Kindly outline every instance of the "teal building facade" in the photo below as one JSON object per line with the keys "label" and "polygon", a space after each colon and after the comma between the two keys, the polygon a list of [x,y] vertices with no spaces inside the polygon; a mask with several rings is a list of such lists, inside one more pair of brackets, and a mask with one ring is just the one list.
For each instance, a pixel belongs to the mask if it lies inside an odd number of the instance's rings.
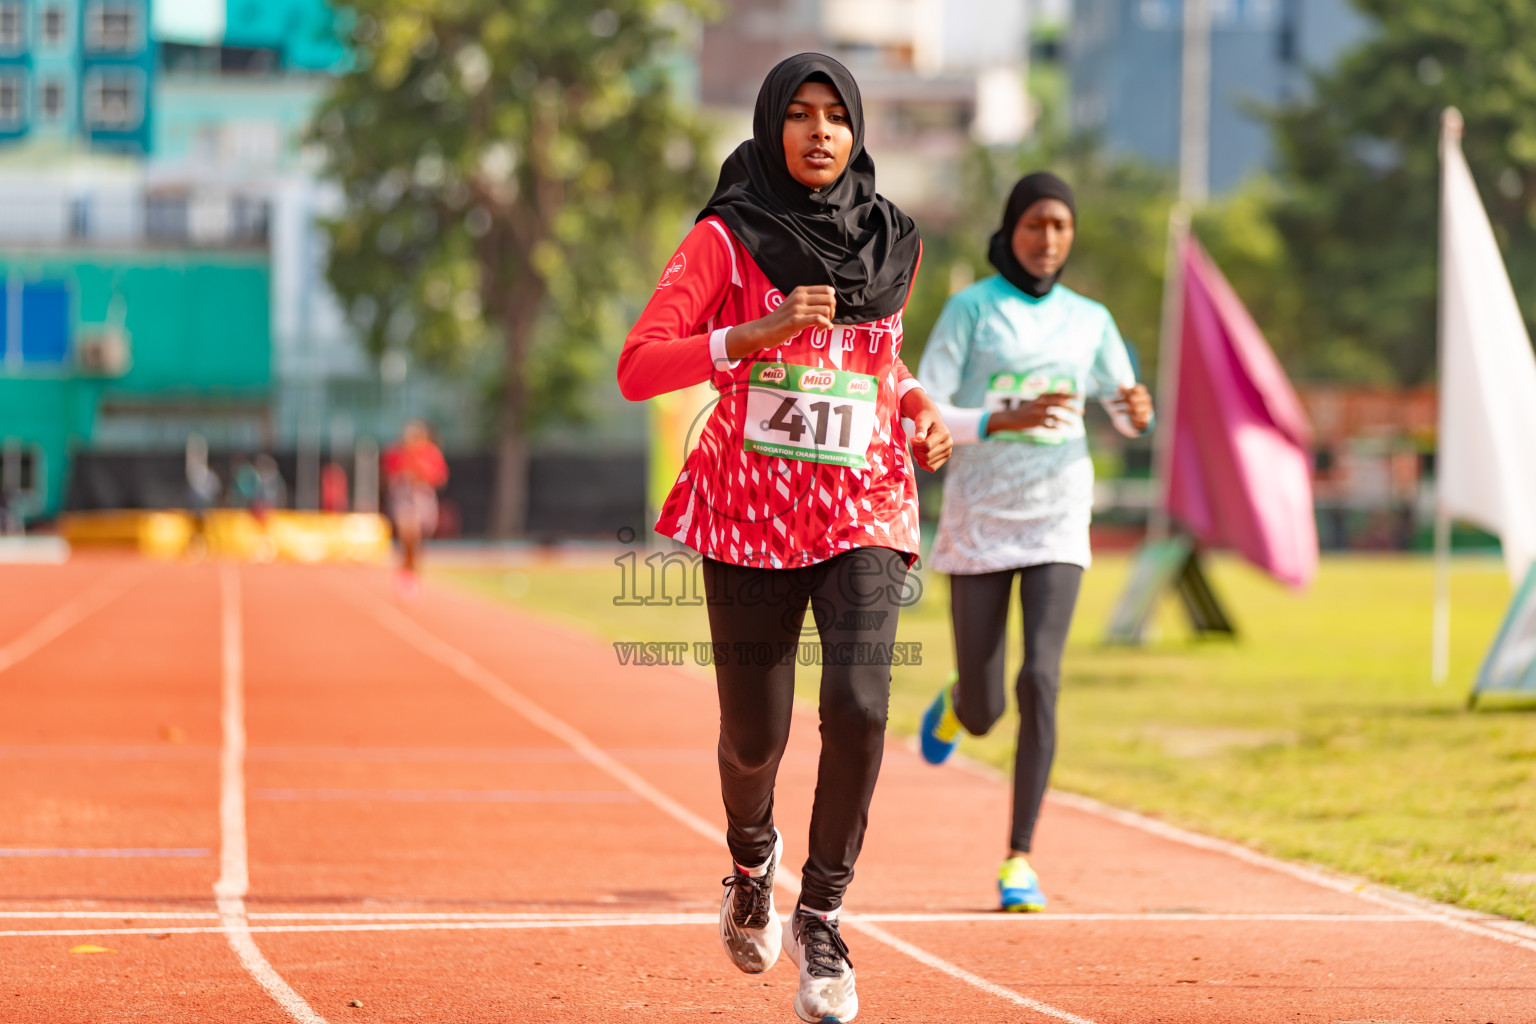
{"label": "teal building facade", "polygon": [[101,410],[206,412],[262,414],[272,379],[268,262],[264,253],[167,252],[148,250],[112,254],[57,252],[0,255],[1,295],[0,450],[11,467],[13,500],[26,519],[52,518],[64,502],[72,454],[91,442]]}
{"label": "teal building facade", "polygon": [[176,450],[192,432],[224,446],[264,448],[283,443],[275,410],[281,403],[280,312],[293,288],[278,281],[314,276],[291,265],[304,226],[287,197],[314,187],[298,160],[303,131],[333,72],[349,59],[331,6],[320,0],[0,0],[0,500],[27,521],[53,519],[65,506],[74,457],[83,451]]}
{"label": "teal building facade", "polygon": [[140,155],[148,153],[152,138],[154,81],[157,69],[156,48],[151,32],[152,0],[0,0],[0,145],[32,137],[77,141],[93,149]]}

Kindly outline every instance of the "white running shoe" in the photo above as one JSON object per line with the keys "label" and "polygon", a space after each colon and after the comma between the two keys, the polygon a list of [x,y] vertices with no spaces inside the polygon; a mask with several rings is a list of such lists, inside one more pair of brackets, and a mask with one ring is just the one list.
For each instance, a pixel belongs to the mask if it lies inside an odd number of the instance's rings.
{"label": "white running shoe", "polygon": [[799,985],[793,1006],[798,1017],[809,1024],[829,1024],[852,1021],[858,1013],[858,999],[855,987],[855,973],[836,920],[826,921],[817,914],[797,906],[786,929],[785,947],[790,957],[799,967]]}
{"label": "white running shoe", "polygon": [[782,927],[773,902],[773,881],[783,850],[782,836],[776,831],[773,851],[761,875],[748,875],[737,868],[722,881],[726,888],[722,900],[719,921],[719,932],[722,943],[733,964],[745,973],[763,973],[775,964],[782,949]]}

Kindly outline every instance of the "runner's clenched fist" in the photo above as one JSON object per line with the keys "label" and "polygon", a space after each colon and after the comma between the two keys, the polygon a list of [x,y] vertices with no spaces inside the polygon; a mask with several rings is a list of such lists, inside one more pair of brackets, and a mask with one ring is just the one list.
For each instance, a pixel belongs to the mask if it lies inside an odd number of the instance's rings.
{"label": "runner's clenched fist", "polygon": [[727,355],[732,359],[738,359],[760,350],[777,347],[809,327],[831,328],[836,306],[835,291],[831,285],[817,285],[796,287],[774,311],[759,319],[732,327],[726,335],[725,346]]}
{"label": "runner's clenched fist", "polygon": [[930,472],[937,471],[950,457],[953,444],[950,432],[936,404],[930,399],[922,388],[912,388],[902,399],[902,414],[914,421],[914,429],[911,441],[913,455],[920,467]]}

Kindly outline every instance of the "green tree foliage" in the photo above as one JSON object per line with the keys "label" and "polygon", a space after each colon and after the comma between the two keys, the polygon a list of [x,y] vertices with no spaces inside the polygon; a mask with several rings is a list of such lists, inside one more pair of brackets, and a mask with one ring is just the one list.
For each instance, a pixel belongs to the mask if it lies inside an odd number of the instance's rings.
{"label": "green tree foliage", "polygon": [[489,345],[499,349],[497,490],[493,519],[498,536],[520,534],[526,515],[527,430],[544,417],[576,414],[581,386],[609,366],[602,344],[623,332],[615,304],[623,295],[640,293],[665,255],[656,244],[706,191],[710,180],[699,161],[707,139],[692,112],[675,97],[665,63],[690,5],[659,0],[353,0],[356,69],[339,79],[316,121],[315,139],[325,150],[327,173],[344,191],[345,210],[330,223],[329,281],[372,352],[406,348],[431,364],[455,368]]}
{"label": "green tree foliage", "polygon": [[1530,323],[1536,316],[1536,93],[1536,0],[1354,0],[1378,24],[1372,37],[1314,82],[1311,99],[1275,115],[1281,190],[1272,215],[1285,249],[1285,268],[1303,302],[1293,312],[1293,354],[1311,376],[1424,382],[1435,369],[1439,161],[1437,146],[1442,110],[1459,106],[1466,119],[1465,151]]}

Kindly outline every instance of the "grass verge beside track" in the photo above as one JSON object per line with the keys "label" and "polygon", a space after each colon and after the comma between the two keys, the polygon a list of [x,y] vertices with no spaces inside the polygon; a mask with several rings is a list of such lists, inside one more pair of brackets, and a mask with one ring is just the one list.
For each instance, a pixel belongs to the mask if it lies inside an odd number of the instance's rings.
{"label": "grass verge beside track", "polygon": [[[1412,557],[1327,557],[1312,592],[1295,596],[1234,560],[1216,559],[1212,579],[1242,633],[1239,642],[1192,642],[1172,600],[1160,610],[1161,638],[1145,650],[1104,649],[1098,639],[1127,572],[1127,558],[1105,556],[1087,573],[1065,664],[1055,785],[1256,847],[1276,856],[1326,865],[1447,902],[1536,923],[1536,710],[1529,705],[1464,712],[1465,695],[1511,593],[1499,561],[1459,558],[1453,574],[1452,682],[1438,689],[1429,683],[1431,561]],[[703,607],[614,606],[622,588],[620,567],[554,565],[513,570],[440,570],[434,577],[615,641],[705,641],[709,636]],[[908,735],[952,666],[946,577],[924,572],[922,600],[903,612],[899,639],[922,643],[923,664],[894,670],[891,728]],[[1011,714],[988,737],[964,739],[962,752],[1007,770],[1016,728]],[[800,695],[815,699],[816,672],[800,671]],[[1020,661],[1017,621],[1010,628],[1012,672]],[[647,567],[639,561],[639,591],[649,593]],[[997,822],[1000,856],[1007,822]]]}

